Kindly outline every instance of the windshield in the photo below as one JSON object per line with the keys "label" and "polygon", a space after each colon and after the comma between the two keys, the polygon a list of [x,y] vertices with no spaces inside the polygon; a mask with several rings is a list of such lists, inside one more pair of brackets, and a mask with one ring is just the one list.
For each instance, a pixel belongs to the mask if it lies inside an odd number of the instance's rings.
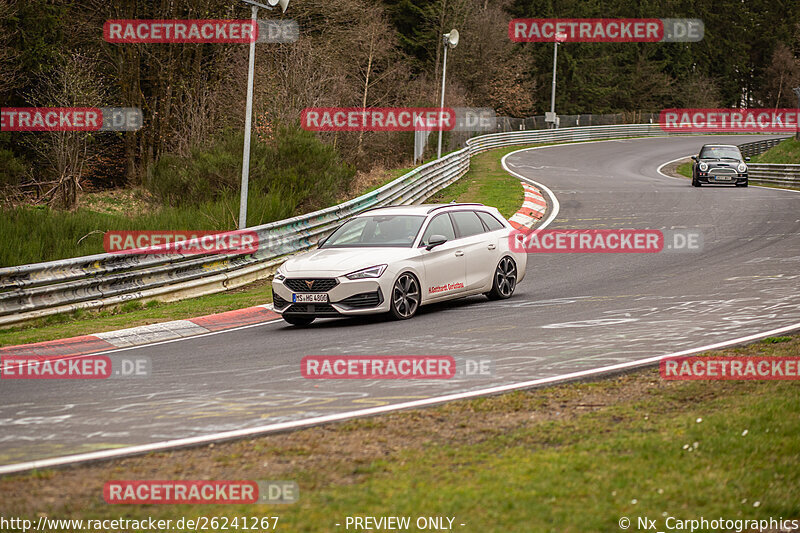
{"label": "windshield", "polygon": [[411,215],[376,215],[374,216],[362,216],[351,219],[336,230],[319,248],[359,247],[411,247],[423,223],[425,216]]}
{"label": "windshield", "polygon": [[741,160],[741,154],[738,148],[734,147],[712,146],[707,146],[702,148],[699,157],[702,159],[730,159]]}

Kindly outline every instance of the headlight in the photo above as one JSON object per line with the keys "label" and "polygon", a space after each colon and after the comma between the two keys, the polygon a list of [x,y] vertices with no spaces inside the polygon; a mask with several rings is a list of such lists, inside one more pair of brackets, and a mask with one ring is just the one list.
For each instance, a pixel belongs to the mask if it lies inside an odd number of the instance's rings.
{"label": "headlight", "polygon": [[371,278],[377,278],[381,276],[387,267],[387,264],[380,265],[374,266],[350,273],[345,276],[349,279],[353,280]]}
{"label": "headlight", "polygon": [[743,162],[738,165],[737,169],[739,173],[743,173],[747,171],[747,167],[745,163]]}
{"label": "headlight", "polygon": [[708,170],[708,164],[704,162],[700,162],[702,163],[699,163],[699,169],[704,172]]}

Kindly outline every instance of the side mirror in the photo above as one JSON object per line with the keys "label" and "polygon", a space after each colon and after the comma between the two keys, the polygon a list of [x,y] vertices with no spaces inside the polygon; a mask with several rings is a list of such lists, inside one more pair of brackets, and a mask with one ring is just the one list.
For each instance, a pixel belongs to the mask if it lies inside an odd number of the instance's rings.
{"label": "side mirror", "polygon": [[749,157],[744,157],[744,161],[747,162],[748,162],[752,159]]}
{"label": "side mirror", "polygon": [[695,161],[699,160],[698,159],[698,157],[693,155],[692,157],[691,155],[691,159]]}
{"label": "side mirror", "polygon": [[425,249],[429,251],[438,246],[443,244],[448,241],[445,236],[437,234],[433,234],[430,238],[428,243]]}

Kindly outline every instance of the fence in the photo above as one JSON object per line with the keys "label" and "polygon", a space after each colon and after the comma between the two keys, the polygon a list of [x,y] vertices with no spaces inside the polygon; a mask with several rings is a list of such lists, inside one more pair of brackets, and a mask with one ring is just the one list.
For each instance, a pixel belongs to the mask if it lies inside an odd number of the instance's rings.
{"label": "fence", "polygon": [[259,249],[255,254],[186,256],[173,254],[141,255],[103,254],[28,265],[0,268],[0,326],[82,308],[96,308],[115,305],[131,300],[156,299],[167,300],[222,291],[265,277],[290,254],[308,249],[346,219],[368,208],[386,205],[419,203],[458,179],[469,169],[471,156],[482,151],[507,146],[559,142],[598,140],[624,137],[665,136],[657,124],[632,124],[628,125],[594,126],[487,134],[469,139],[466,147],[419,167],[376,190],[336,206],[304,215],[252,228],[259,236]]}

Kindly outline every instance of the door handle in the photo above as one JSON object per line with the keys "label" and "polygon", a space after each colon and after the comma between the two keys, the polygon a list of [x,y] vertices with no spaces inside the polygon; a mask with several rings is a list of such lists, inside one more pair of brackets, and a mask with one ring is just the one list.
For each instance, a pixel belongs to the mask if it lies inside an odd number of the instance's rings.
{"label": "door handle", "polygon": [[464,256],[464,252],[459,250],[460,251],[456,251],[455,254],[456,257],[460,257]]}
{"label": "door handle", "polygon": [[489,250],[494,250],[496,247],[496,245],[494,244],[489,244],[488,247]]}

